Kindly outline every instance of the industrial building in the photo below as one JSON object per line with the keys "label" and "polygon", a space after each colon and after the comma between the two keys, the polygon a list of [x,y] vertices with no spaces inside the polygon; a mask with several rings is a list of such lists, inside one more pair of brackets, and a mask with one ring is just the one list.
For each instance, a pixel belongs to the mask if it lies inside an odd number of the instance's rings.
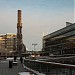
{"label": "industrial building", "polygon": [[22,15],[21,10],[18,10],[17,16],[18,16],[17,29],[17,34],[10,34],[0,35],[0,56],[7,56],[5,55],[10,56],[11,54],[11,56],[15,54],[13,53],[19,54],[17,55],[21,55],[22,52],[23,54],[26,50],[26,46],[23,44],[22,35]]}
{"label": "industrial building", "polygon": [[75,23],[71,24],[73,23],[66,22],[67,26],[66,24],[66,27],[63,28],[54,32],[43,37],[43,50],[46,54],[53,55],[67,55],[72,54],[70,55],[75,54]]}
{"label": "industrial building", "polygon": [[13,52],[16,52],[17,44],[17,36],[14,34],[6,34],[4,35],[0,35],[0,55],[5,56],[6,54],[9,55],[13,55]]}

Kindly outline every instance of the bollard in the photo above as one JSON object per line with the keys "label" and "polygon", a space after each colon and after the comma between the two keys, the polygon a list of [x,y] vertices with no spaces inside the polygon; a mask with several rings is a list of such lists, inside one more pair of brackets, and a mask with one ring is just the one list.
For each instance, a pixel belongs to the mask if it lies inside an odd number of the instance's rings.
{"label": "bollard", "polygon": [[16,56],[14,56],[14,61],[16,61]]}
{"label": "bollard", "polygon": [[9,68],[12,68],[12,61],[9,60]]}

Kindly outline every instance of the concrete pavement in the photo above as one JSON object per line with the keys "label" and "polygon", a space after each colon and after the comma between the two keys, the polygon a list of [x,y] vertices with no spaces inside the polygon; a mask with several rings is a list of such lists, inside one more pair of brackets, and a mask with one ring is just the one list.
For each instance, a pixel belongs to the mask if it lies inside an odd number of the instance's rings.
{"label": "concrete pavement", "polygon": [[19,72],[23,72],[27,70],[23,68],[22,65],[23,64],[20,64],[19,60],[17,65],[12,67],[13,68],[9,68],[9,61],[8,60],[4,60],[0,62],[0,75],[18,75]]}

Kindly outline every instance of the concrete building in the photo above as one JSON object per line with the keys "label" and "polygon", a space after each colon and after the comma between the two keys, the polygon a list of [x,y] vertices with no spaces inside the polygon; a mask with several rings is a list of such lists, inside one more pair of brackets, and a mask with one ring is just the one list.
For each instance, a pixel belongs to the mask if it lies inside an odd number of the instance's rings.
{"label": "concrete building", "polygon": [[61,55],[65,54],[65,55],[69,54],[73,55],[71,54],[75,54],[75,22],[74,24],[70,23],[69,22],[69,26],[67,23],[67,26],[61,29],[54,32],[43,37],[43,51],[48,54],[51,55]]}
{"label": "concrete building", "polygon": [[1,35],[0,38],[0,55],[5,56],[6,54],[9,55],[13,55],[13,52],[16,52],[17,48],[16,50],[17,44],[17,36],[14,34],[4,34],[6,35]]}

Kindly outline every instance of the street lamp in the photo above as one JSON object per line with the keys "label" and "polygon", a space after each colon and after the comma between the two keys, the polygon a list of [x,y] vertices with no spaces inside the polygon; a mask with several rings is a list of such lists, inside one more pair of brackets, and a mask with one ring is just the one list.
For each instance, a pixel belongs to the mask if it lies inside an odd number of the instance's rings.
{"label": "street lamp", "polygon": [[37,44],[35,43],[31,44],[34,46],[34,52],[36,50],[35,47]]}
{"label": "street lamp", "polygon": [[7,59],[7,49],[5,47],[6,57]]}

